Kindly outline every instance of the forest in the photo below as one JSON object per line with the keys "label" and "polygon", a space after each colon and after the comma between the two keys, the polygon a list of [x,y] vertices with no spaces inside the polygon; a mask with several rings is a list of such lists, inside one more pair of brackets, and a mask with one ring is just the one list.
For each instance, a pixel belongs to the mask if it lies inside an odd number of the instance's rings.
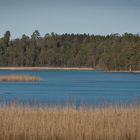
{"label": "forest", "polygon": [[20,66],[29,67],[27,66],[36,67],[34,66],[42,67],[46,67],[44,66],[51,67],[89,67],[94,68],[98,70],[103,70],[112,71],[110,70],[121,71],[123,70],[128,71],[133,71],[140,70],[140,35],[138,34],[125,33],[121,35],[116,33],[114,34],[106,35],[72,34],[57,34],[53,32],[49,34],[48,32],[44,37],[40,36],[39,30],[35,30],[30,37],[24,34],[19,38],[11,39],[11,35],[10,31],[6,31],[2,38],[0,38],[0,66],[3,67],[12,66],[12,67],[16,66]]}

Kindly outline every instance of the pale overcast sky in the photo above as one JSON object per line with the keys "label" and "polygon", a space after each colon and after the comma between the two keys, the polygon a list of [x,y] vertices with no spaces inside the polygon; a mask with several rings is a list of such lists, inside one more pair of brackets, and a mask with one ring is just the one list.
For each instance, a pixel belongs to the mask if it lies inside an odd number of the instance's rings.
{"label": "pale overcast sky", "polygon": [[136,33],[140,32],[140,0],[0,0],[0,38],[7,29],[11,31],[12,38],[20,37],[24,34],[31,35],[34,30],[38,29],[40,33],[43,37],[45,33],[49,33],[54,32],[59,34],[66,33],[81,33],[100,34],[105,35],[103,34],[119,33],[121,34],[125,32]]}

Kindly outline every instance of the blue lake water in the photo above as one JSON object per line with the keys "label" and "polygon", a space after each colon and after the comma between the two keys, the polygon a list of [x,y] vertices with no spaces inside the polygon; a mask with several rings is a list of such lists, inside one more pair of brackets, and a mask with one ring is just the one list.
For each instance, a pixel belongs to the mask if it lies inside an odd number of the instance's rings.
{"label": "blue lake water", "polygon": [[43,80],[36,82],[4,82],[0,81],[0,101],[17,101],[21,103],[38,103],[57,104],[61,104],[66,103],[71,101],[75,103],[87,104],[92,105],[92,104],[113,103],[132,103],[136,101],[139,102],[140,100],[140,73],[111,73],[107,72],[87,71],[78,71],[70,70],[72,71],[56,70],[24,70],[20,71],[16,70],[11,71],[9,70],[0,70],[0,75],[18,74],[40,76]]}

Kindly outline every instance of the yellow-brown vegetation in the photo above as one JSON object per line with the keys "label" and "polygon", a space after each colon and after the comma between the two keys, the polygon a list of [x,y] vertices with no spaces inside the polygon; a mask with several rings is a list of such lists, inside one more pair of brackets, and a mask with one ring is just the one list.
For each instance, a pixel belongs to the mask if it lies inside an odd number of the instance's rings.
{"label": "yellow-brown vegetation", "polygon": [[84,67],[0,67],[0,70],[96,70],[94,68]]}
{"label": "yellow-brown vegetation", "polygon": [[33,76],[27,75],[3,75],[5,76],[0,76],[0,81],[36,81],[40,80],[40,77]]}
{"label": "yellow-brown vegetation", "polygon": [[82,107],[78,109],[72,106],[70,107],[44,107],[36,108],[24,106],[14,105],[0,105],[0,140],[140,140],[140,107],[136,106],[122,107],[111,107],[113,106],[106,107],[90,108]]}

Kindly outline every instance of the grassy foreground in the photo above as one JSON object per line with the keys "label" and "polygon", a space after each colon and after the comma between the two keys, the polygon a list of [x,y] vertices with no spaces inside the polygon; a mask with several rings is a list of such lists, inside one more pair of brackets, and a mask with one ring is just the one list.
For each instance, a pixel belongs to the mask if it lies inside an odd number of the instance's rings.
{"label": "grassy foreground", "polygon": [[78,109],[74,107],[49,107],[39,108],[25,107],[17,105],[0,105],[0,140],[140,140],[140,107],[133,106],[127,107],[113,107],[89,108],[82,107]]}

